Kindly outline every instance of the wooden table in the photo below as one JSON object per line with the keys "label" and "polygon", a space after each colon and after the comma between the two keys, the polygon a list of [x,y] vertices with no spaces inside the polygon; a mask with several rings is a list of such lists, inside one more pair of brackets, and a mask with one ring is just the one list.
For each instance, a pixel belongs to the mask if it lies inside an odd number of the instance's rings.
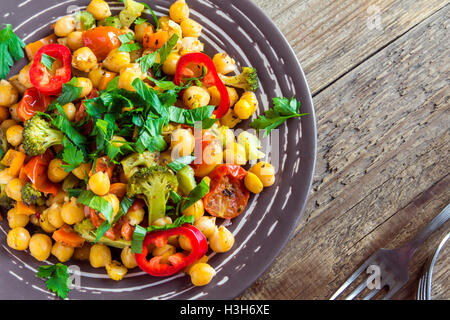
{"label": "wooden table", "polygon": [[[394,248],[414,236],[450,202],[449,149],[450,105],[449,100],[450,58],[450,1],[437,0],[254,0],[274,21],[282,31],[294,49],[305,72],[313,95],[318,124],[318,146],[317,163],[312,192],[304,216],[293,237],[272,266],[257,282],[242,294],[241,299],[328,299],[353,271],[379,248]],[[410,280],[394,299],[414,299],[421,270],[427,258],[432,254],[450,226],[446,224],[417,251],[410,266]],[[449,299],[449,269],[444,267],[432,276],[439,285],[433,286],[433,298]],[[447,264],[450,250],[446,250]]]}

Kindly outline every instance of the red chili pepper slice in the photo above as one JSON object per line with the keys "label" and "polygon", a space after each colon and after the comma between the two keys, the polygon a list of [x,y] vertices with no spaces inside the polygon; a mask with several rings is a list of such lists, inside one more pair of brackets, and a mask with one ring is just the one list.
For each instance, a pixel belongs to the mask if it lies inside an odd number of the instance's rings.
{"label": "red chili pepper slice", "polygon": [[17,110],[17,114],[19,118],[23,121],[29,120],[32,117],[38,112],[45,112],[48,106],[51,102],[50,96],[44,94],[34,87],[33,87],[26,90],[21,100],[18,105]]}
{"label": "red chili pepper slice", "polygon": [[[63,84],[71,80],[71,65],[72,57],[70,49],[63,45],[59,44],[50,44],[40,48],[34,57],[32,65],[29,72],[31,83],[42,93],[48,95],[57,95],[61,93]],[[45,54],[58,60],[61,65],[54,72],[49,70],[41,61],[43,54]]]}
{"label": "red chili pepper slice", "polygon": [[209,192],[203,199],[205,210],[210,214],[217,217],[228,219],[234,218],[243,212],[247,204],[250,195],[248,190],[246,188],[243,181],[247,173],[241,166],[237,165],[224,164],[218,166],[209,174],[209,178],[211,179]]}
{"label": "red chili pepper slice", "polygon": [[192,78],[195,73],[195,68],[202,71],[204,66],[206,69],[206,73],[201,82],[207,87],[216,86],[220,94],[221,100],[219,105],[214,113],[217,119],[222,118],[227,112],[230,106],[230,99],[226,87],[220,78],[213,62],[206,54],[200,53],[192,53],[184,55],[180,58],[177,64],[176,73],[174,79],[174,83],[179,86],[184,79]]}
{"label": "red chili pepper slice", "polygon": [[49,163],[54,156],[51,152],[47,150],[43,155],[33,157],[27,162],[23,168],[23,174],[28,178],[38,191],[50,194],[56,195],[58,192],[60,187],[59,184],[54,183],[50,181],[47,177],[47,172]]}
{"label": "red chili pepper slice", "polygon": [[[136,261],[139,267],[144,271],[153,276],[157,276],[161,277],[165,276],[169,276],[177,273],[205,255],[208,249],[207,241],[204,235],[195,227],[189,224],[185,224],[180,227],[167,230],[148,233],[144,240],[142,253],[138,254],[135,254]],[[147,261],[148,245],[153,244],[158,247],[160,247],[166,244],[169,237],[175,235],[183,235],[188,238],[192,249],[189,254],[179,253],[172,255],[168,258],[169,264],[161,263],[162,256],[156,256]]]}

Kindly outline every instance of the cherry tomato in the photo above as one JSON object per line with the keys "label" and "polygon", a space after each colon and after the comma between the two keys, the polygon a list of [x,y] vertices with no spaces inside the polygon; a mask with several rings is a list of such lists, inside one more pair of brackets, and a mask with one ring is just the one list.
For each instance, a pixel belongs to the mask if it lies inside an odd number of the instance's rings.
{"label": "cherry tomato", "polygon": [[82,37],[84,45],[85,46],[90,48],[99,60],[105,59],[109,52],[121,46],[121,40],[117,37],[123,33],[123,32],[117,28],[113,27],[105,26],[101,26],[85,31]]}
{"label": "cherry tomato", "polygon": [[216,167],[208,176],[211,180],[210,185],[210,191],[203,199],[205,210],[210,214],[217,217],[228,219],[234,218],[243,212],[247,204],[250,193],[246,188],[243,181],[247,173],[245,169],[238,165],[223,164]]}
{"label": "cherry tomato", "polygon": [[33,87],[26,90],[21,100],[18,105],[17,110],[17,114],[19,118],[23,121],[29,120],[32,117],[38,112],[45,112],[48,106],[51,102],[51,98],[48,95],[42,94],[37,88]]}

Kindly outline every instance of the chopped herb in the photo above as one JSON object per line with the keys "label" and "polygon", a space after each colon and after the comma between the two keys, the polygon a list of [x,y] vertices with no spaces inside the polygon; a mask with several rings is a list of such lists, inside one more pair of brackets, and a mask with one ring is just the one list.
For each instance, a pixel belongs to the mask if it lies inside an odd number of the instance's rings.
{"label": "chopped herb", "polygon": [[87,206],[101,213],[106,219],[110,223],[112,222],[113,214],[113,210],[111,204],[100,196],[95,195],[92,191],[88,190],[83,190],[77,198],[77,202]]}
{"label": "chopped herb", "polygon": [[191,163],[195,160],[195,157],[193,156],[186,156],[178,158],[167,165],[174,171],[179,171]]}
{"label": "chopped herb", "polygon": [[24,42],[14,33],[10,24],[6,24],[5,28],[0,30],[0,79],[5,79],[14,63],[14,61],[18,61],[24,57],[24,53],[23,50],[25,46]]}
{"label": "chopped herb", "polygon": [[70,289],[71,284],[70,277],[67,266],[60,263],[53,265],[39,266],[37,274],[37,277],[47,279],[46,284],[48,289],[53,292],[57,294],[60,298],[65,299]]}
{"label": "chopped herb", "polygon": [[191,206],[196,202],[201,199],[208,193],[210,188],[209,184],[204,180],[206,179],[202,179],[200,183],[190,192],[184,204],[183,205],[181,210],[183,211],[190,207]]}
{"label": "chopped herb", "polygon": [[183,215],[178,218],[171,224],[167,224],[163,226],[158,226],[152,225],[147,228],[147,232],[151,232],[158,231],[167,230],[180,227],[184,224],[193,224],[195,219],[194,216],[185,216]]}
{"label": "chopped herb", "polygon": [[48,70],[52,70],[53,63],[57,60],[55,58],[50,56],[46,54],[43,54],[41,58],[41,63],[45,66],[46,66]]}
{"label": "chopped herb", "polygon": [[144,240],[147,233],[146,229],[136,224],[135,229],[132,237],[131,244],[131,249],[132,253],[136,253],[138,254],[142,253],[143,243]]}

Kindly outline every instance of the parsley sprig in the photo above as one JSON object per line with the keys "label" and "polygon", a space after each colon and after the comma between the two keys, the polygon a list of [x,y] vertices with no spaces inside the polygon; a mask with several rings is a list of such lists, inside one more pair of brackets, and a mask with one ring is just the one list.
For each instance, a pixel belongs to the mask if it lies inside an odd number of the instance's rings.
{"label": "parsley sprig", "polygon": [[0,79],[4,79],[9,74],[10,70],[14,63],[14,61],[18,61],[24,57],[23,49],[25,48],[25,43],[14,33],[10,24],[6,24],[5,28],[0,30]]}
{"label": "parsley sprig", "polygon": [[65,299],[70,289],[71,284],[70,277],[67,266],[60,263],[53,265],[40,266],[37,273],[37,277],[41,278],[46,279],[46,284],[48,289],[53,292],[57,294],[60,298]]}

